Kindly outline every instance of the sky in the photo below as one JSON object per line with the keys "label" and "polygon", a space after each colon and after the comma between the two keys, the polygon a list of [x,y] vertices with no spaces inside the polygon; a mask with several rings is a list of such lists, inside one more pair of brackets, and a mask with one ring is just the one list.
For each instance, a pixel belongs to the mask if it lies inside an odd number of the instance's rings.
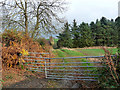
{"label": "sky", "polygon": [[71,23],[73,22],[73,19],[76,19],[77,23],[81,24],[79,23],[83,22],[90,23],[92,21],[96,21],[96,19],[100,19],[103,16],[109,19],[113,19],[117,18],[118,14],[118,3],[120,0],[66,0],[69,4],[67,5],[68,7],[66,12],[64,13],[63,14],[63,15],[68,22]]}

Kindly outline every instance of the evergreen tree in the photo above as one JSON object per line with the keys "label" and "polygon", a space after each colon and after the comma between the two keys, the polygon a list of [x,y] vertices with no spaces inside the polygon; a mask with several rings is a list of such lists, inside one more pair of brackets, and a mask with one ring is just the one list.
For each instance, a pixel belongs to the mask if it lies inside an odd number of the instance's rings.
{"label": "evergreen tree", "polygon": [[[88,46],[87,47],[95,45],[93,46],[116,46],[120,40],[120,37],[118,41],[118,36],[120,36],[116,34],[120,34],[118,31],[120,30],[119,28],[120,26],[119,22],[120,23],[119,19],[118,17],[115,21],[112,19],[110,20],[104,17],[102,17],[99,21],[97,18],[96,22],[92,22],[89,24],[83,22],[83,23],[78,26],[76,20],[73,20],[73,23],[71,27],[71,31],[69,28],[70,24],[69,26],[67,22],[64,29],[64,32],[60,34],[59,33],[58,39],[59,37],[58,46],[61,47],[73,47],[75,48],[80,47],[84,47]],[[119,43],[120,45],[120,42]]]}
{"label": "evergreen tree", "polygon": [[116,26],[118,32],[117,36],[118,34],[118,53],[120,57],[120,17],[119,17],[115,20]]}
{"label": "evergreen tree", "polygon": [[103,42],[103,46],[114,46],[113,41],[115,37],[116,39],[115,35],[116,36],[114,32],[115,31],[116,31],[114,28],[114,24],[113,20],[111,21],[105,18],[105,17],[101,17],[103,18],[99,21],[101,22],[101,27],[103,28],[102,31],[103,36],[102,34]]}
{"label": "evergreen tree", "polygon": [[102,17],[100,21],[101,21],[101,25],[107,25],[108,23],[107,24],[107,19],[104,17]]}
{"label": "evergreen tree", "polygon": [[73,46],[74,48],[79,47],[80,36],[80,32],[78,28],[76,20],[74,18],[72,28],[72,34],[73,42]]}
{"label": "evergreen tree", "polygon": [[71,48],[72,46],[71,32],[70,31],[68,22],[64,25],[64,29],[63,33],[60,33],[58,37],[59,40],[58,40],[57,44],[59,48],[62,47],[66,47]]}
{"label": "evergreen tree", "polygon": [[98,46],[102,46],[103,44],[103,40],[102,35],[103,37],[102,30],[103,28],[101,26],[101,22],[97,20],[96,21],[96,43],[95,41],[97,47]]}
{"label": "evergreen tree", "polygon": [[93,46],[94,42],[93,38],[92,37],[92,32],[89,25],[88,24],[83,22],[79,27],[80,31],[80,46],[78,47],[84,47],[88,46],[86,47]]}
{"label": "evergreen tree", "polygon": [[92,33],[91,36],[94,41],[94,45],[96,45],[96,33],[97,35],[96,30],[96,24],[93,22],[90,23],[90,28]]}

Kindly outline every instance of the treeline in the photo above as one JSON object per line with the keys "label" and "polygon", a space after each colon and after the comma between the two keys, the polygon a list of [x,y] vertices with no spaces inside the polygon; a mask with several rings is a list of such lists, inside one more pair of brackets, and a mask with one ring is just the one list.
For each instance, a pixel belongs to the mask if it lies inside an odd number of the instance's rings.
{"label": "treeline", "polygon": [[76,20],[73,20],[73,24],[65,23],[64,27],[64,31],[61,33],[59,33],[59,36],[57,36],[59,40],[58,39],[57,45],[60,49],[60,47],[77,48],[78,46],[78,48],[94,46],[117,46],[118,42],[118,29],[116,25],[118,22],[119,21],[118,18],[115,20],[112,19],[110,20],[104,17],[102,17],[99,21],[97,18],[96,22],[91,22],[90,24],[83,22],[79,25],[78,26]]}

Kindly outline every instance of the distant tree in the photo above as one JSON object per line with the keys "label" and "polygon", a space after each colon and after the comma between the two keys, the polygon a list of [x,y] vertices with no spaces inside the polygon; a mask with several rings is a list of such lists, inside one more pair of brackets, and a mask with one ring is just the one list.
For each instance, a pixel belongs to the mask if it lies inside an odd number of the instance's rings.
{"label": "distant tree", "polygon": [[[117,20],[115,21],[112,19],[110,20],[104,17],[102,17],[99,21],[97,18],[96,22],[91,22],[90,24],[86,23],[82,22],[84,23],[81,23],[78,27],[76,20],[73,20],[73,24],[69,26],[71,26],[71,27],[69,31],[70,33],[71,31],[71,37],[73,41],[72,42],[72,47],[76,48],[77,47],[87,47],[95,45],[96,46],[117,46],[118,42],[118,36],[120,35],[116,35],[120,33],[118,33],[119,27],[118,29],[119,25],[119,19],[115,19]],[[65,37],[66,37],[65,30],[63,33],[59,34],[59,45],[67,47],[66,46],[64,43],[64,40],[66,40]]]}
{"label": "distant tree", "polygon": [[101,27],[101,22],[97,20],[96,21],[96,45],[99,46],[103,46],[104,42],[103,44],[104,40],[104,38],[103,35],[104,37],[102,30],[103,32],[103,29],[105,28]]}
{"label": "distant tree", "polygon": [[118,44],[118,36],[119,38],[118,33],[117,27],[118,28],[116,25],[116,22],[115,21],[111,21],[110,25],[112,28],[111,36],[112,40],[112,42],[113,46],[117,46]]}
{"label": "distant tree", "polygon": [[74,18],[73,23],[71,29],[73,42],[73,46],[74,48],[79,47],[80,37],[80,32],[78,28],[76,20]]}
{"label": "distant tree", "polygon": [[118,35],[118,53],[120,57],[120,17],[118,17],[118,19],[117,17],[115,21],[118,33],[119,34],[115,34]]}
{"label": "distant tree", "polygon": [[80,47],[86,47],[87,46],[88,47],[93,46],[94,42],[93,38],[92,37],[92,32],[89,25],[88,24],[83,22],[79,27],[80,31]]}
{"label": "distant tree", "polygon": [[58,39],[57,44],[59,48],[62,47],[66,47],[71,48],[72,46],[71,32],[70,31],[68,22],[64,25],[64,29],[63,33],[60,33],[58,37],[59,41]]}
{"label": "distant tree", "polygon": [[102,17],[100,21],[101,23],[101,25],[107,25],[108,23],[107,24],[107,19],[104,17]]}
{"label": "distant tree", "polygon": [[101,28],[102,32],[102,36],[103,42],[102,42],[105,47],[105,45],[108,46],[114,46],[114,39],[116,42],[115,38],[116,39],[115,35],[116,37],[115,33],[116,31],[114,27],[114,23],[113,20],[111,21],[107,19],[104,17],[102,17],[101,21],[100,19],[101,25],[102,30]]}
{"label": "distant tree", "polygon": [[96,45],[96,38],[97,40],[96,35],[97,35],[96,28],[96,24],[93,22],[90,23],[90,28],[92,33],[91,36],[94,41],[94,45]]}

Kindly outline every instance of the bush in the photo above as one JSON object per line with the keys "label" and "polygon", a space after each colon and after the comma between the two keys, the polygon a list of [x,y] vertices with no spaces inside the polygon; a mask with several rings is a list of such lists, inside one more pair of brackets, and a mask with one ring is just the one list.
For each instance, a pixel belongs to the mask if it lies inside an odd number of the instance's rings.
{"label": "bush", "polygon": [[39,38],[35,40],[40,44],[40,45],[44,47],[45,45],[49,45],[49,41],[44,38]]}
{"label": "bush", "polygon": [[23,36],[23,33],[19,31],[13,30],[7,30],[7,29],[3,32],[2,37],[2,43],[5,43],[7,45],[5,46],[10,46],[10,41],[12,41],[19,42],[19,44]]}
{"label": "bush", "polygon": [[[2,61],[4,66],[11,67],[15,67],[16,65],[20,65],[23,61],[24,63],[23,57],[24,55],[28,55],[28,52],[44,52],[49,51],[47,48],[47,51],[45,47],[43,50],[43,48],[37,41],[33,41],[33,39],[28,36],[26,36],[21,32],[14,30],[5,30],[2,35],[2,41],[3,39],[2,44],[3,44],[2,51]],[[36,54],[36,57],[39,57],[40,55],[37,56]],[[46,57],[45,54],[44,57]]]}

